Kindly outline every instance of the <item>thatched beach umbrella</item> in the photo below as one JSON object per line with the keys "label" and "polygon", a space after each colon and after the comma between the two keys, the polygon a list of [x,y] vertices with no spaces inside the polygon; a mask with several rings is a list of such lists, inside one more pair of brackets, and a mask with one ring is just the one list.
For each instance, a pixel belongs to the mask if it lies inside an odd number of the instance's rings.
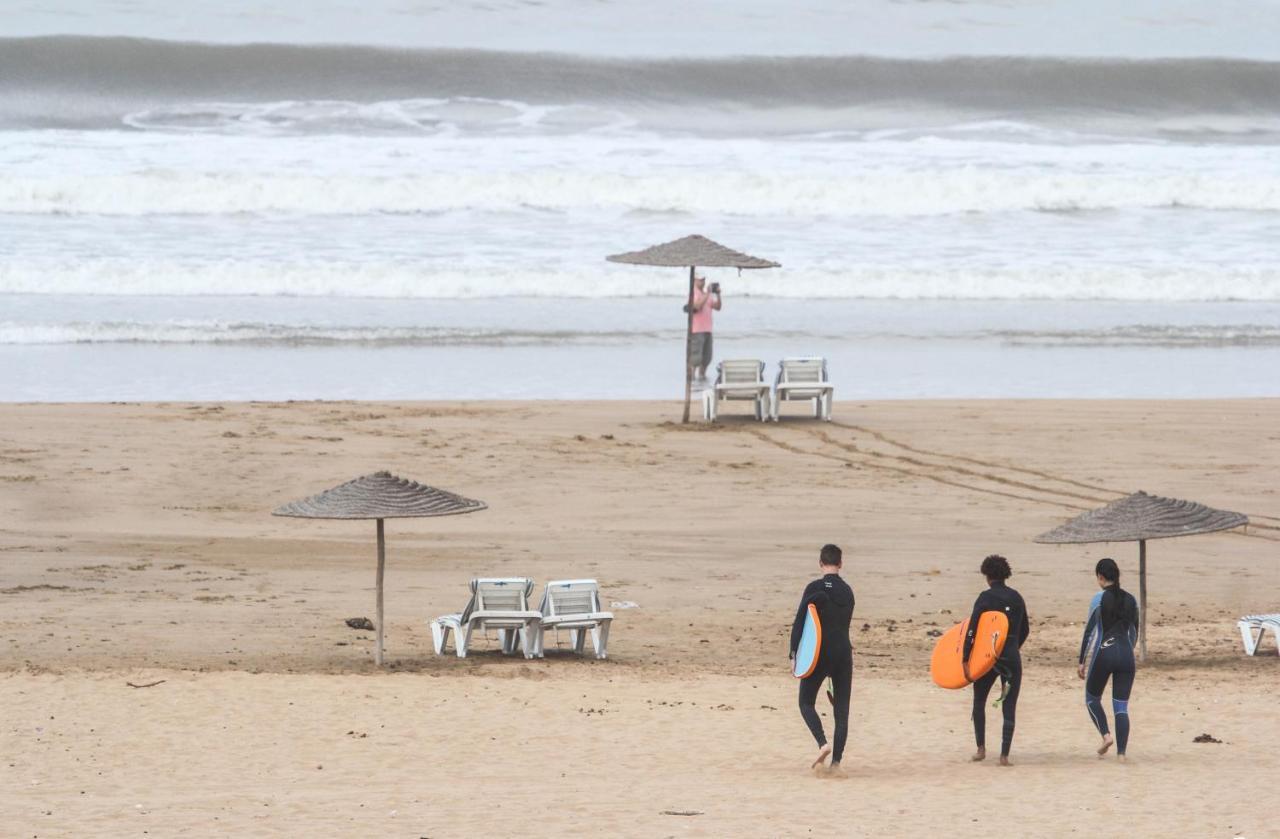
{"label": "thatched beach umbrella", "polygon": [[1055,544],[1135,541],[1139,543],[1140,611],[1140,659],[1146,659],[1147,588],[1146,583],[1146,540],[1168,538],[1227,530],[1247,524],[1248,520],[1244,514],[1212,508],[1198,503],[1151,495],[1140,491],[1100,508],[1084,513],[1060,526],[1036,537],[1034,542]]}
{"label": "thatched beach umbrella", "polygon": [[324,519],[376,519],[377,548],[376,597],[376,664],[381,666],[383,662],[384,625],[383,592],[385,557],[384,518],[432,517],[476,512],[487,508],[485,503],[394,476],[388,472],[382,471],[355,479],[320,493],[279,507],[271,514],[279,516]]}
{"label": "thatched beach umbrella", "polygon": [[685,371],[685,400],[683,422],[689,422],[691,390],[690,345],[692,331],[695,267],[731,267],[740,269],[758,269],[780,267],[779,263],[751,256],[728,248],[700,235],[691,235],[683,238],[637,251],[607,256],[608,261],[629,264],[665,267],[689,267],[689,276],[687,305]]}

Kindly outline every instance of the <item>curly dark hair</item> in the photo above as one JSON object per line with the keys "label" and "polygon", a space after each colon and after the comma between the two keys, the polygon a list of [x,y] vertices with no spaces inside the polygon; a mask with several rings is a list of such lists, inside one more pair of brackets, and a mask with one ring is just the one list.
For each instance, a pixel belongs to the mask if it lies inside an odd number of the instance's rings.
{"label": "curly dark hair", "polygon": [[1002,556],[997,554],[993,554],[986,557],[983,561],[980,569],[982,574],[989,579],[996,580],[1006,580],[1011,576],[1012,572],[1008,560]]}

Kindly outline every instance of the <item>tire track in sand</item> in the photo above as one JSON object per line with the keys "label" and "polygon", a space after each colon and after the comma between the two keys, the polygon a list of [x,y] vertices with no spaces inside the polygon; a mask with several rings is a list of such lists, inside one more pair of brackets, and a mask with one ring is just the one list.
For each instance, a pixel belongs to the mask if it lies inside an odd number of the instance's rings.
{"label": "tire track in sand", "polygon": [[[1082,512],[1093,508],[1075,503],[1086,500],[1092,504],[1106,504],[1130,493],[1086,483],[1039,470],[911,446],[874,430],[845,423],[831,423],[836,426],[862,432],[880,442],[921,456],[955,460],[997,470],[1038,477],[1067,486],[1093,490],[1115,496],[1108,498],[1045,485],[947,463],[933,463],[920,458],[863,448],[853,443],[837,440],[822,427],[797,429],[824,446],[837,448],[842,454],[803,448],[752,426],[745,429],[754,436],[791,453],[832,460],[855,466],[861,466],[986,494],[1039,503]],[[1249,528],[1280,533],[1280,527],[1257,523],[1252,515],[1245,530],[1228,531],[1236,535],[1280,542],[1280,538],[1263,533],[1249,532]],[[994,482],[1000,489],[980,485]],[[1023,494],[1015,490],[1039,493],[1035,495]]]}
{"label": "tire track in sand", "polygon": [[[1130,492],[1083,482],[1035,469],[912,446],[873,429],[849,423],[834,422],[830,424],[869,435],[879,442],[916,454],[954,460],[981,466],[1040,477],[1051,481],[1112,494],[1118,497],[1125,497]],[[1245,513],[1250,519],[1247,527],[1280,533],[1280,525],[1259,523],[1259,520],[1280,524],[1280,517],[1261,514]],[[1259,534],[1245,533],[1241,535],[1255,535],[1265,539],[1270,537]],[[1068,493],[1059,493],[1080,498],[1089,497]],[[1117,499],[1092,499],[1104,503]],[[833,440],[837,446],[845,445]],[[926,464],[937,467],[939,464]]]}
{"label": "tire track in sand", "polygon": [[[981,460],[976,457],[971,457],[916,447],[893,438],[875,429],[849,423],[838,423],[834,420],[831,424],[865,434],[889,446],[920,455],[964,462],[993,469],[1002,469],[1071,485],[1077,487],[1115,494],[1122,497],[1130,493],[1094,484],[1089,484],[1036,469],[1030,469],[993,460]],[[1280,516],[1269,516],[1254,512],[1247,512],[1250,527],[1280,532],[1280,527],[1266,524],[1258,524],[1256,520],[1274,521],[1280,525]]]}
{"label": "tire track in sand", "polygon": [[[913,457],[860,448],[854,443],[848,443],[837,440],[822,429],[806,429],[807,433],[828,444],[849,452],[879,459],[890,459],[921,468],[941,470],[1025,490],[1104,504],[1114,499],[1101,498],[1095,495],[1087,495],[1072,491],[1058,489],[1002,476],[988,472],[982,472],[961,466],[932,463]],[[1049,480],[1059,480],[1047,474],[1036,472]],[[991,468],[1010,468],[992,464],[984,464]],[[1079,486],[1078,482],[1067,480],[1062,482]],[[1014,467],[1011,471],[1032,472]],[[973,463],[973,459],[964,459]],[[1114,492],[1110,490],[1102,490],[1106,492]]]}
{"label": "tire track in sand", "polygon": [[747,427],[745,431],[761,440],[791,453],[806,456],[832,460],[851,466],[858,466],[888,472],[913,478],[926,480],[971,491],[1025,501],[1047,504],[1062,508],[1084,511],[1090,508],[1060,500],[1047,499],[979,486],[923,471],[879,462],[868,457],[860,457],[855,460],[841,454],[806,449],[775,437],[758,428]]}
{"label": "tire track in sand", "polygon": [[915,447],[890,437],[883,433],[867,427],[848,423],[832,422],[833,425],[866,434],[883,443],[915,454],[955,460],[979,466],[1004,470],[1028,475],[1089,490],[1122,495],[1129,494],[1110,488],[1083,482],[1035,469],[961,455]]}

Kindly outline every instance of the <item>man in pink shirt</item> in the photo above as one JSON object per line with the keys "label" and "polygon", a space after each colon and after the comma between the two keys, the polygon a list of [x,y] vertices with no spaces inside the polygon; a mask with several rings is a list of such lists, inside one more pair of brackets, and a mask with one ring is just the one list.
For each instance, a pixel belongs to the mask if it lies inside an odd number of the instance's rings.
{"label": "man in pink shirt", "polygon": [[695,285],[693,297],[692,332],[690,339],[690,371],[697,370],[697,379],[705,381],[707,369],[712,359],[712,310],[721,310],[722,306],[719,283],[713,283],[708,291],[703,289],[706,283],[705,276],[695,276]]}

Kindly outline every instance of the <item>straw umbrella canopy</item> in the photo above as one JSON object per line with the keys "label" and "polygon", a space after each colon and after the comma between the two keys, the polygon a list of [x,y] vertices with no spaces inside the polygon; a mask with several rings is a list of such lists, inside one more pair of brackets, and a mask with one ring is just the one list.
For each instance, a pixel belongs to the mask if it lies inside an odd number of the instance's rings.
{"label": "straw umbrella canopy", "polygon": [[1146,582],[1146,541],[1222,531],[1246,525],[1249,519],[1243,514],[1213,508],[1194,502],[1152,495],[1140,491],[1102,507],[1082,514],[1058,527],[1036,537],[1036,543],[1067,544],[1128,541],[1139,542],[1140,608],[1140,658],[1146,658],[1147,587]]}
{"label": "straw umbrella canopy", "polygon": [[273,511],[276,516],[322,519],[376,519],[377,540],[376,605],[376,665],[383,665],[384,635],[384,578],[385,556],[384,518],[432,517],[463,514],[487,509],[485,503],[395,476],[385,470],[347,482],[315,495],[286,504]]}
{"label": "straw umbrella canopy", "polygon": [[759,269],[780,267],[779,263],[735,251],[700,235],[692,235],[637,251],[607,256],[607,261],[627,264],[665,267],[689,267],[689,277],[687,303],[685,377],[685,401],[682,422],[689,422],[691,392],[690,343],[692,331],[695,267],[731,267],[740,269]]}

